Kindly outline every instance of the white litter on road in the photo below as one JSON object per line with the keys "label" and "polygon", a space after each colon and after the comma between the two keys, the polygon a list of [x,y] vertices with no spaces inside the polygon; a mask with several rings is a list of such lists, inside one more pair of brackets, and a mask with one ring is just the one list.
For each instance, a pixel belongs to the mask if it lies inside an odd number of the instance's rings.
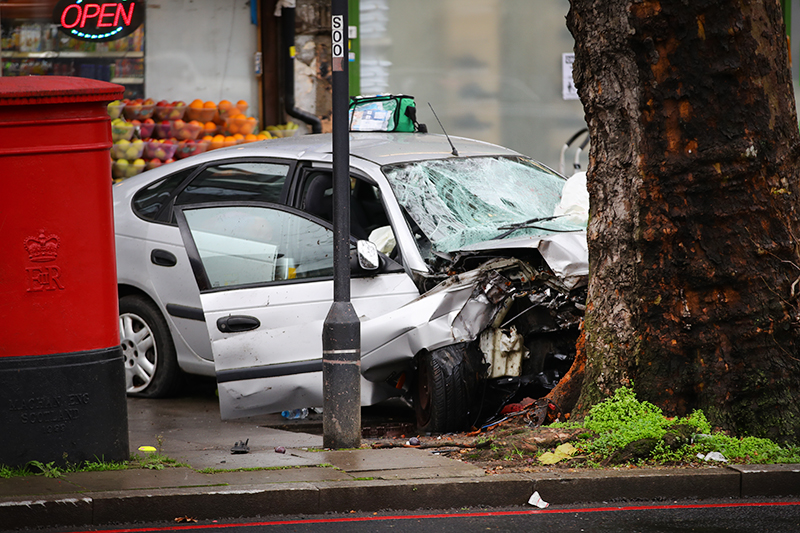
{"label": "white litter on road", "polygon": [[528,504],[535,506],[541,509],[543,509],[549,506],[549,503],[544,501],[536,490],[532,495],[528,501]]}

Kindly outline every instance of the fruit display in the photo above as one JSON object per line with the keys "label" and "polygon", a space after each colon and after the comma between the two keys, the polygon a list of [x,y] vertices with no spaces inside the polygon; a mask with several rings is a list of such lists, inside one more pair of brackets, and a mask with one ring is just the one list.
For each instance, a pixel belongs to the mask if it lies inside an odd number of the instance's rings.
{"label": "fruit display", "polygon": [[151,99],[141,100],[143,99],[136,99],[128,101],[122,100],[126,105],[121,109],[126,120],[131,121],[135,119],[140,121],[146,119],[151,118],[155,109],[155,101]]}
{"label": "fruit display", "polygon": [[238,144],[294,135],[299,127],[295,123],[273,126],[268,126],[259,132],[257,119],[246,114],[249,108],[247,101],[240,100],[235,103],[227,100],[216,102],[194,99],[188,104],[181,100],[172,101],[148,99],[124,99],[108,103],[108,114],[111,119],[113,145],[111,151],[113,179],[123,179],[153,168],[209,150]]}

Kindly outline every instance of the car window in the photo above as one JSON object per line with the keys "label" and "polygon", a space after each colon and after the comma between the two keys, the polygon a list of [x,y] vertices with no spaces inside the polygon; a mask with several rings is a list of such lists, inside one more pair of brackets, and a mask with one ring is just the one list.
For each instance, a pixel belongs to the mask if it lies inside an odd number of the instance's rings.
{"label": "car window", "polygon": [[182,205],[226,201],[259,201],[277,203],[281,201],[283,188],[290,166],[286,164],[263,162],[245,162],[237,161],[211,165],[202,170],[179,194],[176,199],[175,205]]}
{"label": "car window", "polygon": [[[391,252],[391,246],[388,250],[383,246],[387,241],[394,242],[391,226],[382,201],[380,191],[377,186],[363,179],[352,177],[350,190],[351,196],[350,213],[351,217],[350,234],[358,239],[369,239],[376,243],[382,252],[387,253]],[[303,210],[332,223],[333,204],[332,185],[332,176],[330,172],[315,172],[309,174],[305,180],[301,203]]]}
{"label": "car window", "polygon": [[142,218],[148,220],[156,220],[162,209],[172,196],[173,192],[190,173],[194,171],[196,166],[173,174],[146,187],[137,192],[133,199],[132,206],[135,213]]}
{"label": "car window", "polygon": [[435,252],[454,252],[474,244],[511,235],[536,237],[557,232],[570,232],[586,230],[584,224],[556,212],[562,197],[566,179],[536,162],[523,157],[460,157],[441,160],[428,160],[387,166],[382,169],[389,181],[398,202],[410,219],[412,228],[417,228],[433,246],[425,259],[436,260]]}
{"label": "car window", "polygon": [[227,206],[192,208],[184,210],[184,215],[204,268],[211,288],[230,287],[307,279],[331,278],[333,274],[333,232],[329,229],[294,213],[275,208],[260,207]]}

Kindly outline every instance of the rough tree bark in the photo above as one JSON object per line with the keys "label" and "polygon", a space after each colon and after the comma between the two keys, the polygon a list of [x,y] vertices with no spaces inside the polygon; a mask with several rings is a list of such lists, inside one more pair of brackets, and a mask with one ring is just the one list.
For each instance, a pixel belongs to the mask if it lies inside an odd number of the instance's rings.
{"label": "rough tree bark", "polygon": [[782,15],[777,0],[572,0],[566,23],[576,40],[574,74],[592,139],[588,179],[591,202],[589,237],[591,282],[585,327],[587,363],[579,404],[586,407],[604,398],[620,386],[633,383],[639,398],[655,403],[669,415],[684,415],[701,408],[713,424],[737,433],[800,441],[800,337],[798,299],[800,293],[798,151],[798,130]]}

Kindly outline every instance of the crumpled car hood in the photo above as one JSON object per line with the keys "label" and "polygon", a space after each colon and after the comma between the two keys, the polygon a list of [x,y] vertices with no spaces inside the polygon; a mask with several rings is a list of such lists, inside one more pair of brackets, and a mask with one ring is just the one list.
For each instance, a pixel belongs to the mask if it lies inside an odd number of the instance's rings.
{"label": "crumpled car hood", "polygon": [[[490,260],[477,269],[452,276],[418,298],[387,314],[361,322],[362,375],[370,381],[384,380],[422,350],[431,351],[454,343],[475,341],[483,332],[492,326],[498,314],[507,312],[513,298],[530,298],[532,307],[540,304],[534,299],[548,289],[548,280],[537,274],[526,262],[513,258]],[[540,250],[544,250],[559,272],[569,273],[576,284],[588,274],[588,264],[584,261],[574,265],[566,260],[571,251],[582,251],[580,235],[559,235],[554,239],[544,238],[536,240]]]}
{"label": "crumpled car hood", "polygon": [[539,237],[527,236],[497,240],[484,241],[464,248],[458,251],[485,251],[503,249],[537,248],[540,253],[551,269],[564,283],[566,287],[570,288],[574,287],[589,275],[588,246],[585,232],[570,232]]}

